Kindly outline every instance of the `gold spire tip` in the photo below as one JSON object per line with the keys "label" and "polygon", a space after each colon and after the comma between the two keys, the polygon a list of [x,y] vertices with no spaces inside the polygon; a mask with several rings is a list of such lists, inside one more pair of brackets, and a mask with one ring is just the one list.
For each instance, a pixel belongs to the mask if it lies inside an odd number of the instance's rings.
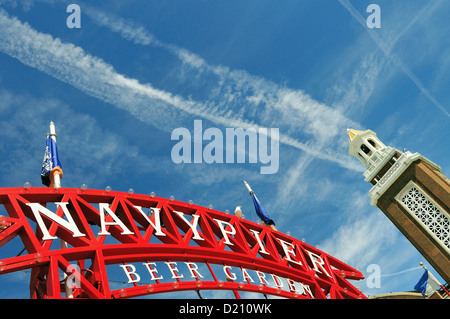
{"label": "gold spire tip", "polygon": [[350,143],[356,136],[357,135],[363,131],[360,131],[352,129],[347,129],[348,136],[349,138]]}

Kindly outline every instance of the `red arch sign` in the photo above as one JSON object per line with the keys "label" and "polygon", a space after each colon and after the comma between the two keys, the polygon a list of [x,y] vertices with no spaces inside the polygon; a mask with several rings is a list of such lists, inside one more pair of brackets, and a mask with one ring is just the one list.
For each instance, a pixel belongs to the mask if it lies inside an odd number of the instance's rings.
{"label": "red arch sign", "polygon": [[[153,196],[101,190],[88,190],[68,188],[2,188],[0,192],[0,214],[5,215],[0,217],[0,248],[18,236],[25,247],[25,253],[18,256],[2,256],[0,262],[0,275],[31,268],[30,298],[130,298],[151,294],[187,290],[231,290],[240,299],[239,290],[300,299],[349,299],[367,298],[347,280],[359,280],[364,278],[362,273],[318,249],[292,237],[239,217],[196,205]],[[118,270],[128,285],[116,290],[107,277],[111,266]]]}

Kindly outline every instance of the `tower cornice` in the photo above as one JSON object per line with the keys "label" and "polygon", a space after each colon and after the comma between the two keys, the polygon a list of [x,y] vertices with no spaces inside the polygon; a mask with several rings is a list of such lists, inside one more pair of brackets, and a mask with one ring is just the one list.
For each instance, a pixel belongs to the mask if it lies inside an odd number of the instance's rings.
{"label": "tower cornice", "polygon": [[[404,152],[400,156],[390,168],[377,183],[373,186],[369,192],[370,202],[371,205],[377,207],[377,201],[386,191],[402,174],[414,161],[421,160],[428,164],[440,172],[442,168],[425,157],[418,153]],[[383,166],[381,162],[373,168],[373,172],[371,172],[370,176],[374,176]],[[399,151],[393,148],[396,152],[400,152]],[[364,174],[369,171],[367,169]],[[366,181],[368,181],[368,177],[366,177]],[[385,164],[388,161],[384,161]]]}

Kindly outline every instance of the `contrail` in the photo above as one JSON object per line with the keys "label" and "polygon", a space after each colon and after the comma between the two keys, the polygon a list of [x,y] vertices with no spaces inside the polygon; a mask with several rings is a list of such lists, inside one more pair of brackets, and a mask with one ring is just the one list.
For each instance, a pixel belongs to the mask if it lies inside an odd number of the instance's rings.
{"label": "contrail", "polygon": [[[244,128],[253,127],[257,128],[258,124],[222,115],[217,115],[212,112],[209,105],[191,100],[187,100],[180,96],[155,88],[149,84],[142,84],[138,80],[130,78],[116,72],[113,67],[102,60],[85,52],[82,48],[69,43],[64,43],[48,34],[41,33],[14,17],[10,18],[4,10],[0,8],[0,50],[25,64],[73,86],[94,97],[114,105],[129,112],[141,121],[166,130],[174,129],[168,125],[176,125],[175,121],[179,122],[188,115],[201,117],[207,119],[216,124]],[[338,164],[345,168],[357,171],[361,171],[360,167],[354,164],[341,154],[332,152],[328,153],[316,148],[312,145],[301,142],[287,135],[280,134],[280,142],[310,154],[320,159],[327,160]],[[161,122],[170,124],[161,126]]]}
{"label": "contrail", "polygon": [[[350,120],[339,112],[327,106],[312,99],[302,92],[285,88],[259,77],[253,76],[242,70],[231,70],[227,67],[209,64],[197,54],[173,44],[165,43],[141,26],[137,25],[133,22],[102,11],[90,6],[83,5],[84,11],[97,24],[119,34],[124,38],[136,44],[153,46],[165,49],[177,57],[184,64],[196,70],[202,75],[209,72],[218,77],[217,83],[212,90],[220,91],[220,87],[228,85],[224,90],[228,99],[232,97],[233,99],[246,93],[244,103],[238,104],[242,111],[246,105],[263,103],[265,109],[273,110],[284,115],[283,122],[291,131],[292,127],[298,128],[302,122],[311,122],[310,126],[317,128],[313,137],[318,139],[317,145],[322,145],[333,139],[337,134],[341,134],[340,129],[346,126],[361,127],[361,125]],[[303,143],[288,136],[281,134],[280,141],[285,144],[299,149],[312,156],[332,161],[336,160],[345,167],[349,168],[347,164],[348,156],[335,153],[330,153],[319,147]],[[213,122],[225,125],[233,122],[234,126],[246,128],[256,126],[256,124],[235,117],[231,119],[229,114],[233,112],[228,103],[220,101],[214,105],[209,104],[208,108],[214,107],[209,114],[215,114],[213,119],[202,111],[203,117],[207,118]],[[276,116],[267,116],[261,115],[260,118],[270,119],[267,125],[276,126],[281,124],[273,120]],[[363,172],[362,168],[350,163],[351,169]],[[219,114],[225,114],[222,118]]]}
{"label": "contrail", "polygon": [[390,274],[381,274],[380,277],[388,277],[397,275],[408,272],[414,270],[416,270],[423,267],[421,266],[417,266],[419,267],[416,267],[408,269],[398,272]]}
{"label": "contrail", "polygon": [[400,58],[396,56],[391,53],[391,47],[386,44],[373,29],[368,28],[366,24],[366,20],[361,15],[352,5],[348,0],[338,0],[347,10],[351,14],[353,18],[365,28],[371,37],[387,58],[393,62],[416,86],[432,103],[448,117],[450,117],[450,113],[435,99],[425,87],[418,77],[402,62]]}

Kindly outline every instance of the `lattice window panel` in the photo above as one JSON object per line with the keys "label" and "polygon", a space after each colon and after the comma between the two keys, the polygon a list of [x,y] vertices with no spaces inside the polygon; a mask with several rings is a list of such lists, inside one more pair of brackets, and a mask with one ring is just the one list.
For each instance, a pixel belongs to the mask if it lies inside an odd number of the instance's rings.
{"label": "lattice window panel", "polygon": [[412,187],[401,199],[408,209],[415,214],[418,218],[447,248],[450,248],[450,219],[416,187]]}

